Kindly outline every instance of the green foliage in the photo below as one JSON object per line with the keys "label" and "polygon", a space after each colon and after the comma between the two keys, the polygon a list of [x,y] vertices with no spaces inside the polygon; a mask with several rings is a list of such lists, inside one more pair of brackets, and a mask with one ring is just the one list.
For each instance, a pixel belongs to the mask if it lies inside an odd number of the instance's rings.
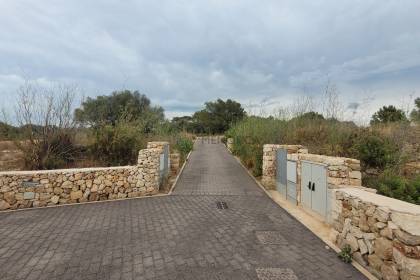
{"label": "green foliage", "polygon": [[406,178],[401,176],[390,170],[387,170],[378,177],[371,177],[364,180],[367,186],[377,189],[379,194],[398,199],[406,201],[412,203],[420,205],[420,176],[413,178]]}
{"label": "green foliage", "polygon": [[391,105],[389,106],[384,106],[375,113],[373,114],[371,122],[372,125],[382,123],[398,122],[407,121],[407,118],[405,114],[401,109],[397,109],[395,106]]}
{"label": "green foliage", "polygon": [[232,137],[235,143],[233,152],[241,158],[245,165],[253,171],[254,175],[260,175],[262,172],[262,149],[263,145],[268,143],[295,144],[300,144],[307,147],[314,153],[329,155],[353,157],[358,152],[351,148],[355,145],[360,129],[352,123],[344,123],[330,120],[326,120],[316,117],[315,119],[309,118],[295,118],[289,121],[281,120],[270,117],[268,118],[256,117],[248,117],[234,125],[230,130],[226,132],[226,137]]}
{"label": "green foliage", "polygon": [[342,249],[338,256],[342,261],[346,263],[351,263],[352,261],[351,248],[347,243]]}
{"label": "green foliage", "polygon": [[191,127],[192,131],[196,133],[208,133],[215,134],[222,133],[229,129],[230,126],[244,118],[246,114],[240,103],[229,99],[225,101],[219,99],[214,102],[206,102],[203,110],[194,113],[192,122]]}
{"label": "green foliage", "polygon": [[0,122],[0,140],[9,140],[16,139],[18,136],[20,132],[19,128],[15,127],[11,125],[5,124],[7,123]]}
{"label": "green foliage", "polygon": [[175,146],[174,148],[180,152],[182,159],[185,159],[189,152],[193,150],[193,146],[194,144],[191,138],[181,135],[179,135],[176,140]]}
{"label": "green foliage", "polygon": [[379,168],[380,169],[390,168],[398,163],[399,155],[398,147],[389,139],[382,136],[376,135],[362,135],[358,140],[356,146],[358,153],[358,157],[362,162],[365,167]]}
{"label": "green foliage", "polygon": [[141,94],[137,91],[132,92],[128,90],[116,91],[109,95],[99,96],[95,98],[88,98],[84,103],[83,101],[81,108],[75,109],[75,118],[77,122],[91,126],[106,125],[115,125],[119,120],[124,119],[129,122],[141,120],[145,123],[144,128],[148,131],[152,129],[156,124],[164,119],[163,109],[160,107],[152,107],[150,100],[145,95]]}
{"label": "green foliage", "polygon": [[412,110],[411,114],[410,115],[411,120],[415,122],[420,122],[420,97],[415,99],[415,104],[416,108]]}
{"label": "green foliage", "polygon": [[99,126],[93,129],[93,141],[94,141],[90,147],[91,155],[95,158],[106,165],[110,166],[115,165],[120,165],[135,164],[137,160],[138,151],[145,147],[144,140],[144,135],[142,131],[143,128],[135,123],[121,121],[112,125],[108,124],[108,125]]}
{"label": "green foliage", "polygon": [[323,115],[317,112],[311,111],[309,112],[303,113],[303,114],[297,117],[296,118],[296,119],[307,120],[323,120],[325,119]]}
{"label": "green foliage", "polygon": [[183,116],[181,117],[175,117],[172,119],[172,123],[176,129],[177,128],[180,131],[192,131],[192,126],[193,118],[190,116]]}

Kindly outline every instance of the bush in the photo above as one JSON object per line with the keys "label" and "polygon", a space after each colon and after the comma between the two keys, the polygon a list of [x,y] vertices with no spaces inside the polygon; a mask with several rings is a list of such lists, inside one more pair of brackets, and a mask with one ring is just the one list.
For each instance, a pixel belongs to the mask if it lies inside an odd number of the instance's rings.
{"label": "bush", "polygon": [[94,141],[90,148],[92,156],[99,160],[104,164],[108,166],[117,165],[135,164],[137,161],[138,152],[140,149],[145,147],[142,131],[142,127],[137,126],[135,123],[118,122],[115,126],[111,125],[107,125],[96,127],[93,131],[93,135]]}
{"label": "bush", "polygon": [[370,177],[365,180],[367,186],[377,189],[379,194],[416,204],[420,204],[420,176],[413,178],[405,178],[401,176],[394,173],[393,171],[387,170],[382,174],[378,177]]}
{"label": "bush", "polygon": [[60,131],[49,135],[46,139],[39,139],[36,141],[15,141],[16,146],[23,151],[24,156],[25,168],[32,170],[65,168],[69,164],[73,163],[79,155],[81,150],[75,144],[73,131]]}
{"label": "bush", "polygon": [[358,157],[362,162],[365,167],[369,167],[382,169],[394,167],[398,164],[399,155],[398,148],[392,141],[383,136],[381,137],[377,135],[364,135],[358,138],[360,139],[356,145],[356,148],[358,152]]}
{"label": "bush", "polygon": [[181,155],[182,161],[184,161],[189,152],[193,150],[193,146],[194,144],[192,140],[188,137],[187,136],[179,135],[176,140],[175,146],[174,148],[179,151]]}
{"label": "bush", "polygon": [[342,249],[338,256],[342,261],[346,263],[351,263],[352,261],[351,248],[347,243]]}

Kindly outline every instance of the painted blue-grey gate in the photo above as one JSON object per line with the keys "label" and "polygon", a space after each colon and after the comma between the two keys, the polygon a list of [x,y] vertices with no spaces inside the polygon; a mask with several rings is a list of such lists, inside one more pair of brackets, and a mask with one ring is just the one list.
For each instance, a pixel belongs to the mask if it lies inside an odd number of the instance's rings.
{"label": "painted blue-grey gate", "polygon": [[159,184],[161,185],[166,177],[168,176],[169,172],[169,146],[167,145],[165,145],[161,154],[160,155],[160,159],[159,178]]}
{"label": "painted blue-grey gate", "polygon": [[287,196],[287,150],[285,149],[278,149],[276,152],[276,183],[277,191],[285,197]]}
{"label": "painted blue-grey gate", "polygon": [[326,216],[327,204],[327,171],[325,166],[317,163],[302,161],[301,184],[301,201],[304,206],[312,210],[318,214],[324,217]]}
{"label": "painted blue-grey gate", "polygon": [[287,160],[287,149],[278,149],[276,152],[276,187],[278,192],[288,200],[295,202],[297,202],[297,196],[296,185],[297,181],[296,170],[296,162],[294,161]]}
{"label": "painted blue-grey gate", "polygon": [[287,186],[286,191],[287,195],[287,199],[297,203],[297,164],[295,161],[289,160],[287,162]]}

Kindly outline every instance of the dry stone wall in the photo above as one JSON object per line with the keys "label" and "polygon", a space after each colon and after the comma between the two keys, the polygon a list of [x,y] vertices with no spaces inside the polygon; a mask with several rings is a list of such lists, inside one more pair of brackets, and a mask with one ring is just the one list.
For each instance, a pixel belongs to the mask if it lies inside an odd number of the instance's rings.
{"label": "dry stone wall", "polygon": [[299,154],[303,154],[308,153],[308,150],[304,147],[300,145],[286,145],[268,144],[263,145],[263,153],[262,176],[262,183],[266,188],[274,189],[276,185],[276,164],[277,166],[276,158],[276,151],[279,149],[287,149],[288,154],[296,153]]}
{"label": "dry stone wall", "polygon": [[90,201],[109,200],[136,197],[155,194],[159,191],[159,167],[160,155],[162,151],[160,148],[143,149],[139,152],[137,165],[133,166],[102,168],[68,169],[58,170],[30,171],[0,172],[0,210],[40,207],[59,204],[77,203]]}
{"label": "dry stone wall", "polygon": [[233,150],[234,141],[233,138],[227,138],[226,145],[228,150],[232,152]]}
{"label": "dry stone wall", "polygon": [[365,267],[380,279],[420,279],[420,206],[368,192],[362,189],[346,188],[335,190],[335,203],[333,225],[335,229],[334,241],[341,248],[348,244],[351,248],[353,259]]}

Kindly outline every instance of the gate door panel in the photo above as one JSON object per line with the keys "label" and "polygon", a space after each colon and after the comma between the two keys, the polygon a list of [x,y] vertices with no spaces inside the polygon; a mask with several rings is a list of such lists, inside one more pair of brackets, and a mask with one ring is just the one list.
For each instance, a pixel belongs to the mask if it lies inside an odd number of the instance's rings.
{"label": "gate door panel", "polygon": [[304,206],[310,208],[312,208],[312,193],[310,185],[312,174],[312,164],[307,162],[302,162],[301,187],[301,201]]}
{"label": "gate door panel", "polygon": [[286,197],[287,191],[286,193],[287,183],[287,150],[285,149],[278,149],[276,152],[276,179],[277,191],[285,197]]}
{"label": "gate door panel", "polygon": [[312,164],[312,209],[319,214],[323,216],[327,215],[326,214],[327,196],[327,190],[326,171],[326,167],[321,165],[316,164]]}
{"label": "gate door panel", "polygon": [[287,163],[287,192],[286,190],[287,195],[287,199],[292,201],[297,202],[297,191],[296,187],[297,181],[297,176],[296,163],[297,162],[288,160]]}

